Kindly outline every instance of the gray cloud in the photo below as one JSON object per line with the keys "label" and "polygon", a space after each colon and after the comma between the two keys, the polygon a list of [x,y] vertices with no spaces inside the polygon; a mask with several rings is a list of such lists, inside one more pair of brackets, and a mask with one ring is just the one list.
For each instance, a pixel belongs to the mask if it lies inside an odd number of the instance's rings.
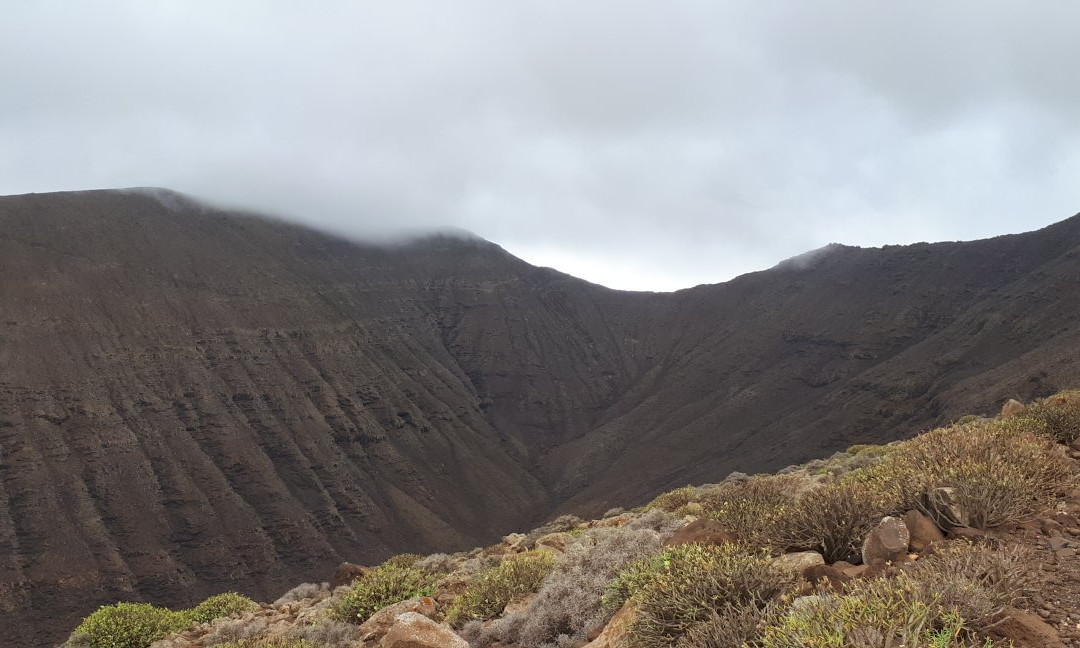
{"label": "gray cloud", "polygon": [[73,2],[7,3],[0,26],[0,193],[153,185],[265,210],[360,237],[455,226],[474,231],[526,258],[617,287],[667,289],[726,279],[833,241],[861,245],[972,238],[1037,228],[1080,210],[1080,85],[1080,47],[1074,37],[1080,6],[1061,2],[1034,7],[999,1],[873,3],[833,0],[741,3],[706,0],[484,1],[403,0],[391,3],[261,1]]}

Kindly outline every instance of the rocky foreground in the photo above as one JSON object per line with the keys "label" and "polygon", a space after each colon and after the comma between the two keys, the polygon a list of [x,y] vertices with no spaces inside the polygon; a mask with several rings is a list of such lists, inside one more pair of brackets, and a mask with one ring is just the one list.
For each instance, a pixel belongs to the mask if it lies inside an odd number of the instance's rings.
{"label": "rocky foreground", "polygon": [[1011,401],[996,420],[971,417],[908,441],[881,446],[861,446],[770,475],[733,474],[720,484],[676,489],[633,511],[613,510],[597,521],[564,516],[526,534],[511,534],[495,545],[455,555],[397,556],[375,568],[343,563],[326,583],[300,585],[272,603],[255,604],[243,598],[218,619],[191,624],[167,635],[120,636],[119,631],[147,618],[103,608],[78,628],[66,646],[308,648],[328,646],[399,648],[681,647],[914,646],[1080,646],[1080,392],[1070,392],[1027,406]]}

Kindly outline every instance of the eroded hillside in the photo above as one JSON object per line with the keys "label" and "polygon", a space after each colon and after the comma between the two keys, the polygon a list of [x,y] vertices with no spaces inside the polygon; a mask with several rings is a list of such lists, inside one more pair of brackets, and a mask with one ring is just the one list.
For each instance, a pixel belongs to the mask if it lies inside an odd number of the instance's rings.
{"label": "eroded hillside", "polygon": [[812,257],[723,283],[662,295],[613,291],[526,264],[485,241],[438,237],[392,247],[361,245],[288,225],[208,208],[172,194],[105,191],[0,198],[0,601],[6,642],[42,643],[101,603],[127,597],[180,606],[227,588],[266,598],[295,582],[318,579],[342,559],[371,563],[393,552],[470,547],[562,512],[597,514],[614,502],[634,501],[681,483],[717,481],[729,472],[774,469],[860,442],[898,438],[1009,397],[1030,398],[1077,381],[1080,262],[1080,217],[1038,232],[977,242],[862,249],[833,246]]}

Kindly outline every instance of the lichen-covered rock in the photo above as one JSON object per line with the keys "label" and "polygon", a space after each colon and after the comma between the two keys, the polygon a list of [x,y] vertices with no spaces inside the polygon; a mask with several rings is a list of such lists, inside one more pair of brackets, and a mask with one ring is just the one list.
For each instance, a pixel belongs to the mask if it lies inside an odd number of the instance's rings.
{"label": "lichen-covered rock", "polygon": [[774,560],[774,565],[778,568],[798,574],[805,575],[808,570],[816,566],[824,565],[825,561],[822,555],[815,551],[805,551],[784,554],[778,557]]}
{"label": "lichen-covered rock", "polygon": [[868,534],[864,541],[862,549],[862,560],[865,565],[871,565],[881,562],[899,562],[906,559],[910,540],[910,534],[904,522],[899,518],[887,516]]}

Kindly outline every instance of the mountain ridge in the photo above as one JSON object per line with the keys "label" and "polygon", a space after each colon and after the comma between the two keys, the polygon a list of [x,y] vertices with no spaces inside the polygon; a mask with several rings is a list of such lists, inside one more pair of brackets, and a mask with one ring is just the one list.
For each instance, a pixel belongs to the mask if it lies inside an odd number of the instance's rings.
{"label": "mountain ridge", "polygon": [[1076,382],[1080,217],[1035,232],[972,242],[836,250],[805,267],[783,266],[673,293],[619,292],[525,263],[494,244],[437,239],[395,247],[362,244],[285,223],[205,206],[169,205],[147,193],[103,191],[0,197],[0,583],[0,605],[15,632],[42,627],[42,617],[77,619],[96,603],[134,596],[176,606],[225,588],[266,596],[348,559],[367,563],[396,551],[473,546],[562,512],[597,513],[613,501],[634,501],[681,484],[715,481],[733,470],[771,470],[859,442],[904,437],[992,400],[1039,397]]}

